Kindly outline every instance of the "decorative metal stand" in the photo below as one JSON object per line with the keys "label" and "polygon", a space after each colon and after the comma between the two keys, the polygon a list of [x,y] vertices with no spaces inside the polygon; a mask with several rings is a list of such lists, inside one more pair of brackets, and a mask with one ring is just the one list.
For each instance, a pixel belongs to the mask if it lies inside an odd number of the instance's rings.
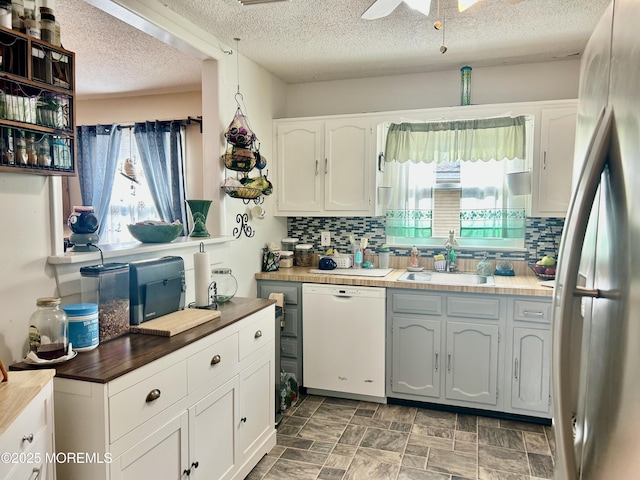
{"label": "decorative metal stand", "polygon": [[244,233],[249,239],[255,235],[255,232],[249,224],[248,225],[249,219],[248,214],[244,213],[245,214],[236,214],[236,221],[239,225],[238,227],[234,227],[233,234],[235,238],[239,238]]}

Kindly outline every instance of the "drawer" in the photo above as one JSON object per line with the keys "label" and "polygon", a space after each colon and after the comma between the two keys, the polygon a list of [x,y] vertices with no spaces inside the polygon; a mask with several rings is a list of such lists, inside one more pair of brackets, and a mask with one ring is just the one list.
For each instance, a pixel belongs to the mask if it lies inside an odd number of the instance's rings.
{"label": "drawer", "polygon": [[551,322],[551,302],[546,302],[531,300],[514,300],[514,320],[523,321],[549,323]]}
{"label": "drawer", "polygon": [[285,304],[290,305],[296,305],[300,302],[299,291],[299,286],[293,285],[260,285],[260,293],[259,295],[263,298],[269,298],[270,293],[283,293],[285,298]]}
{"label": "drawer", "polygon": [[426,315],[442,315],[442,296],[438,295],[422,294],[414,294],[392,293],[392,309],[394,313],[402,313]]}
{"label": "drawer", "polygon": [[[257,314],[256,318],[239,331],[239,360],[242,360],[266,345],[275,340],[275,317],[273,309],[268,309],[266,312]],[[278,323],[278,334],[280,330]]]}
{"label": "drawer", "polygon": [[187,359],[188,377],[188,385],[189,393],[217,378],[225,378],[234,374],[238,363],[238,333],[231,335],[196,353]]}
{"label": "drawer", "polygon": [[298,340],[294,339],[286,338],[281,338],[281,356],[292,358],[297,358],[298,346]]}
{"label": "drawer", "polygon": [[44,458],[45,452],[52,453],[52,437],[53,433],[51,404],[52,398],[52,382],[49,382],[24,409],[5,431],[0,438],[0,453],[7,455],[7,461],[0,462],[0,479],[19,478],[12,474],[24,469],[24,463],[28,463],[37,469],[36,458],[37,454]]}
{"label": "drawer", "polygon": [[452,296],[447,298],[447,317],[455,317],[479,319],[499,319],[500,315],[500,300],[495,298],[479,297],[456,297]]}
{"label": "drawer", "polygon": [[109,413],[110,443],[113,443],[127,433],[187,395],[187,363],[185,359],[165,369],[118,393],[109,398]]}

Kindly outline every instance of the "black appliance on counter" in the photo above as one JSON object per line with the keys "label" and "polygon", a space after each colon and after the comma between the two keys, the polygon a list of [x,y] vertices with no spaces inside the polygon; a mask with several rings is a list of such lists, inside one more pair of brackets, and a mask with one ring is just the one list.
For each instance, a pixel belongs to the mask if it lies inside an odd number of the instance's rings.
{"label": "black appliance on counter", "polygon": [[185,290],[186,292],[184,261],[180,256],[167,256],[160,258],[130,262],[129,266],[130,282],[130,325],[138,325],[149,320],[184,309],[185,305]]}

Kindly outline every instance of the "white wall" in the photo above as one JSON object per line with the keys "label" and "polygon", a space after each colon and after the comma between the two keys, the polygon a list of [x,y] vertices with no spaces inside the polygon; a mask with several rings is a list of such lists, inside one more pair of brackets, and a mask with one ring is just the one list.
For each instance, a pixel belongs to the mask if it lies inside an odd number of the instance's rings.
{"label": "white wall", "polygon": [[[287,89],[287,109],[283,117],[293,117],[374,112],[441,107],[460,105],[461,74],[459,69],[441,72],[310,83],[289,85]],[[473,68],[471,75],[471,104],[508,103],[528,101],[570,99],[578,97],[579,60],[479,68]]]}

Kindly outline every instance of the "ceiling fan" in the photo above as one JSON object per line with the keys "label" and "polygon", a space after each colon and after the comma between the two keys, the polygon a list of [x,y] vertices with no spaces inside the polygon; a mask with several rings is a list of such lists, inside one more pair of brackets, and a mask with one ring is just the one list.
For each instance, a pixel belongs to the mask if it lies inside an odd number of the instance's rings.
{"label": "ceiling fan", "polygon": [[[429,15],[431,3],[431,0],[375,0],[373,4],[366,10],[362,16],[363,19],[370,20],[378,19],[389,15],[404,1],[407,5],[425,15]],[[458,0],[458,10],[462,12],[479,1],[480,0]],[[507,0],[511,3],[517,3],[522,0]]]}

